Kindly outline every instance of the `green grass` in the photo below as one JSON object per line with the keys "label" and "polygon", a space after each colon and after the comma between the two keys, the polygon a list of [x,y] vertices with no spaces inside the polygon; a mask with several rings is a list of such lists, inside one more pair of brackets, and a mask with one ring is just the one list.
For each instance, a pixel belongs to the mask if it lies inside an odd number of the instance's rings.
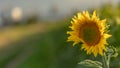
{"label": "green grass", "polygon": [[[0,61],[4,62],[0,65],[2,67],[0,68],[5,68],[5,67],[10,65],[8,64],[15,62],[13,66],[17,66],[14,68],[82,68],[82,66],[77,64],[78,62],[83,60],[87,58],[88,60],[88,58],[96,60],[100,60],[101,62],[100,56],[99,59],[95,58],[91,55],[86,55],[85,52],[80,50],[80,46],[78,46],[72,47],[72,42],[68,43],[69,42],[66,42],[68,35],[66,35],[66,31],[70,29],[68,29],[68,23],[67,25],[60,27],[62,28],[57,28],[45,33],[39,33],[35,35],[34,35],[22,40],[19,42],[12,44],[13,48],[10,49],[12,50],[6,53],[11,53],[7,55],[9,56],[3,60],[0,60]],[[117,39],[118,41],[113,41],[113,39],[108,40],[117,47],[119,47],[119,38],[120,32],[119,33],[120,28],[118,27],[115,34],[114,32],[113,34],[115,39]],[[120,56],[116,58],[112,58],[111,67],[112,68],[119,68],[120,61],[119,60]],[[117,44],[114,44],[115,42]],[[16,63],[15,61],[16,59]],[[21,56],[23,57],[20,57]],[[19,60],[20,59],[22,60]]]}
{"label": "green grass", "polygon": [[[71,45],[73,44],[68,44],[66,41],[67,37],[66,35],[66,31],[67,27],[62,27],[57,29],[57,28],[52,31],[50,31],[44,34],[41,34],[41,33],[25,39],[20,42],[18,42],[14,44],[11,45],[14,46],[19,46],[15,48],[20,49],[18,50],[23,51],[18,54],[25,53],[26,53],[27,50],[28,52],[29,53],[30,53],[30,55],[28,54],[27,58],[24,61],[16,62],[17,68],[62,68],[60,67],[65,68],[73,68],[77,65],[75,64],[79,61],[77,60],[79,57],[79,52],[80,52],[78,47],[74,47],[74,49]],[[15,59],[12,57],[10,57],[8,58],[12,60],[10,60],[6,59],[7,64],[9,64],[9,62],[13,62],[11,61]],[[2,64],[2,67],[7,66],[4,64],[6,63]],[[16,55],[16,59],[18,56],[18,61],[19,59],[19,55]],[[26,57],[21,58],[23,59]],[[18,48],[22,47],[21,48],[21,49]],[[14,51],[16,51],[15,49]],[[8,53],[10,53],[9,51]],[[11,55],[13,55],[12,53]]]}

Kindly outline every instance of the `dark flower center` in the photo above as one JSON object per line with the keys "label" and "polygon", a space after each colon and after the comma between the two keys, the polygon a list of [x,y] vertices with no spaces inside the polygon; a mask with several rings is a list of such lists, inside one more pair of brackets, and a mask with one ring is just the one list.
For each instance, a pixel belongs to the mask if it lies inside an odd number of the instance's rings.
{"label": "dark flower center", "polygon": [[100,33],[99,28],[96,23],[85,23],[85,25],[84,23],[80,29],[80,33],[79,33],[81,38],[82,38],[84,42],[91,46],[91,45],[95,45],[99,43],[100,39]]}

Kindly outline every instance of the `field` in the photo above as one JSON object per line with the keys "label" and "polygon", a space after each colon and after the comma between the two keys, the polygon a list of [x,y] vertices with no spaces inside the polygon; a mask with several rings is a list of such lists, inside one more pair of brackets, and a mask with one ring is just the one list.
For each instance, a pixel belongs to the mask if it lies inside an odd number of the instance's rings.
{"label": "field", "polygon": [[[80,48],[80,44],[78,44],[79,46],[72,47],[72,42],[68,42],[66,41],[68,36],[66,33],[69,29],[68,27],[70,24],[71,19],[67,19],[69,20],[65,20],[58,23],[49,23],[31,24],[26,26],[22,26],[10,27],[3,29],[0,32],[0,40],[1,44],[0,49],[0,68],[84,68],[82,67],[87,68],[85,67],[77,64],[77,63],[85,59],[90,59],[103,61],[99,55],[98,58],[96,58],[92,55],[86,55],[86,53],[82,50],[81,52]],[[97,9],[99,17],[103,19],[103,18],[107,18],[107,21],[110,26],[110,32],[108,33],[112,34],[112,36],[108,41],[110,46],[111,45],[112,45],[118,49],[118,53],[120,54],[120,14],[120,6],[116,7],[113,7],[113,6],[109,4]],[[113,58],[111,59],[110,68],[120,68],[120,55],[117,56],[119,57]]]}

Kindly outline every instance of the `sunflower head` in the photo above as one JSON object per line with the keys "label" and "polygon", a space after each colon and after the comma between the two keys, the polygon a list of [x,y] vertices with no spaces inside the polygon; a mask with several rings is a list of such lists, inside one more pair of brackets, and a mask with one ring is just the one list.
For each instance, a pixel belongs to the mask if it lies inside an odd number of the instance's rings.
{"label": "sunflower head", "polygon": [[107,27],[106,23],[106,19],[101,20],[97,17],[96,12],[95,10],[91,16],[88,11],[83,11],[82,13],[78,13],[76,17],[75,15],[74,18],[72,18],[71,24],[73,25],[68,27],[72,28],[71,29],[71,31],[69,31],[66,33],[71,35],[68,37],[68,41],[73,41],[73,43],[74,41],[73,46],[79,43],[80,42],[84,43],[82,44],[82,48],[80,49],[84,49],[87,53],[88,54],[89,54],[93,53],[95,57],[99,54],[102,55],[103,55],[103,51],[107,50],[106,49],[106,45],[107,45],[106,39],[110,37],[112,35],[110,35],[104,32],[106,32],[106,27]]}

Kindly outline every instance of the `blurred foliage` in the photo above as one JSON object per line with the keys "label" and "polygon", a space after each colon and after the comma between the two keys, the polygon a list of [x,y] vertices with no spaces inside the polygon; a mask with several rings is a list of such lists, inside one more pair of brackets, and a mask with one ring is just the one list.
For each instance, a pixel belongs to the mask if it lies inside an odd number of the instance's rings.
{"label": "blurred foliage", "polygon": [[[59,28],[57,27],[51,30],[44,33],[41,33],[35,34],[31,36],[26,37],[26,38],[19,41],[15,43],[9,45],[7,45],[11,47],[6,47],[5,49],[1,49],[0,54],[1,54],[0,59],[0,68],[81,68],[86,67],[78,65],[77,63],[85,59],[89,59],[98,60],[102,61],[101,57],[95,58],[91,55],[86,55],[85,52],[80,50],[80,46],[77,46],[73,47],[72,45],[72,41],[71,43],[66,42],[68,36],[66,33],[67,30],[69,30],[68,25],[70,25],[70,20],[66,20],[68,21],[64,21],[65,25],[64,25]],[[110,4],[107,4],[101,7],[101,8],[96,11],[100,12],[98,14],[103,20],[103,18],[107,18],[108,25],[109,23],[110,25],[110,31],[109,33],[113,35],[108,41],[110,44],[111,45],[115,46],[118,50],[118,53],[120,54],[120,34],[120,26],[119,22],[120,16],[120,5],[119,5],[116,7],[115,7]],[[110,65],[111,68],[120,68],[120,60],[119,62],[120,57],[118,54],[118,57],[116,58],[112,58]]]}

